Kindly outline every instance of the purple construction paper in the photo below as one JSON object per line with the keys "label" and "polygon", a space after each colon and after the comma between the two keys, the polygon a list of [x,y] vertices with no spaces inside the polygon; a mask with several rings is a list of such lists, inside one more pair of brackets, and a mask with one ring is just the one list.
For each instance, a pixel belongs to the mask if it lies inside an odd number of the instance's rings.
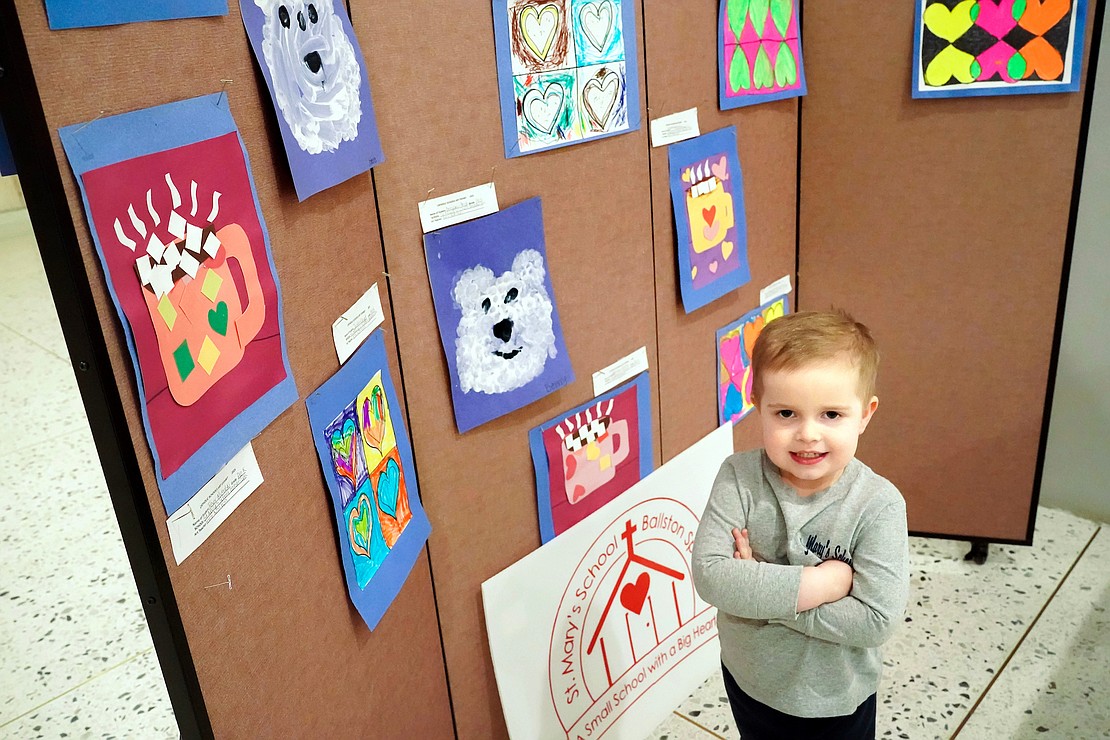
{"label": "purple construction paper", "polygon": [[440,335],[449,367],[456,422],[461,433],[520,408],[572,382],[574,378],[563,335],[547,263],[540,198],[533,198],[489,216],[430,233],[425,236],[425,250]]}
{"label": "purple construction paper", "polygon": [[330,0],[317,0],[311,3],[276,0],[240,0],[241,15],[257,62],[266,81],[274,106],[298,198],[302,201],[319,192],[351,178],[384,161],[363,54],[343,4]]}

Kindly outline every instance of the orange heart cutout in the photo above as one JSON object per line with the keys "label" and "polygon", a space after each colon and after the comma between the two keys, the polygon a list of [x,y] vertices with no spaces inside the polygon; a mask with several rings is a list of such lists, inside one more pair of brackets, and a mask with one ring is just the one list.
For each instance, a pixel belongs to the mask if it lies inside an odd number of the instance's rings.
{"label": "orange heart cutout", "polygon": [[1041,36],[1053,28],[1067,13],[1072,5],[1071,0],[1028,0],[1026,9],[1019,21],[1019,25],[1031,33]]}
{"label": "orange heart cutout", "polygon": [[1028,64],[1023,78],[1028,79],[1035,73],[1042,80],[1049,81],[1061,79],[1064,69],[1064,63],[1058,51],[1042,37],[1038,37],[1029,41],[1019,52]]}
{"label": "orange heart cutout", "polygon": [[754,345],[765,324],[765,320],[763,316],[759,316],[744,325],[743,330],[744,347],[748,357],[752,356]]}

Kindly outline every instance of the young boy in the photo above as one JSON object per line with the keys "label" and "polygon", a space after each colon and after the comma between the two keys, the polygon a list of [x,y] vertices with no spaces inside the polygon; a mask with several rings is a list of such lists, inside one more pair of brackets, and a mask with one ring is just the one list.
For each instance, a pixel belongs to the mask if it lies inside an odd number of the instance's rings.
{"label": "young boy", "polygon": [[879,404],[875,389],[879,353],[867,328],[842,313],[802,312],[777,319],[765,326],[752,351],[753,398],[762,427],[764,448],[727,457],[715,481],[693,548],[693,581],[703,600],[717,607],[725,685],[742,740],[786,737],[875,738],[876,692],[882,667],[879,648],[902,620],[908,594],[908,543],[905,504],[896,487],[854,458],[858,442]]}

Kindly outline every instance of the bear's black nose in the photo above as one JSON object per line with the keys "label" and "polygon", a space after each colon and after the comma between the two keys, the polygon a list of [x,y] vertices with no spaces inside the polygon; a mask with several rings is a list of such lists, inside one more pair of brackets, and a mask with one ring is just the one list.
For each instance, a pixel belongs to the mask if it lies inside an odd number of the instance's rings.
{"label": "bear's black nose", "polygon": [[303,61],[313,74],[318,74],[322,66],[322,60],[320,54],[314,51],[304,56]]}
{"label": "bear's black nose", "polygon": [[494,325],[492,329],[494,336],[501,340],[502,342],[507,343],[511,340],[514,323],[511,319],[506,318]]}

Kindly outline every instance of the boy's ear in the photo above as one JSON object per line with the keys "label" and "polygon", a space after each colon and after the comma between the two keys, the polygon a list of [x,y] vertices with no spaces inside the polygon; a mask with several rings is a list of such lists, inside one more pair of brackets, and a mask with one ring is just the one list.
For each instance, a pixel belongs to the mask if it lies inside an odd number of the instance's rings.
{"label": "boy's ear", "polygon": [[870,400],[864,405],[859,433],[862,434],[865,430],[878,407],[879,404],[879,400],[877,396],[872,396]]}

